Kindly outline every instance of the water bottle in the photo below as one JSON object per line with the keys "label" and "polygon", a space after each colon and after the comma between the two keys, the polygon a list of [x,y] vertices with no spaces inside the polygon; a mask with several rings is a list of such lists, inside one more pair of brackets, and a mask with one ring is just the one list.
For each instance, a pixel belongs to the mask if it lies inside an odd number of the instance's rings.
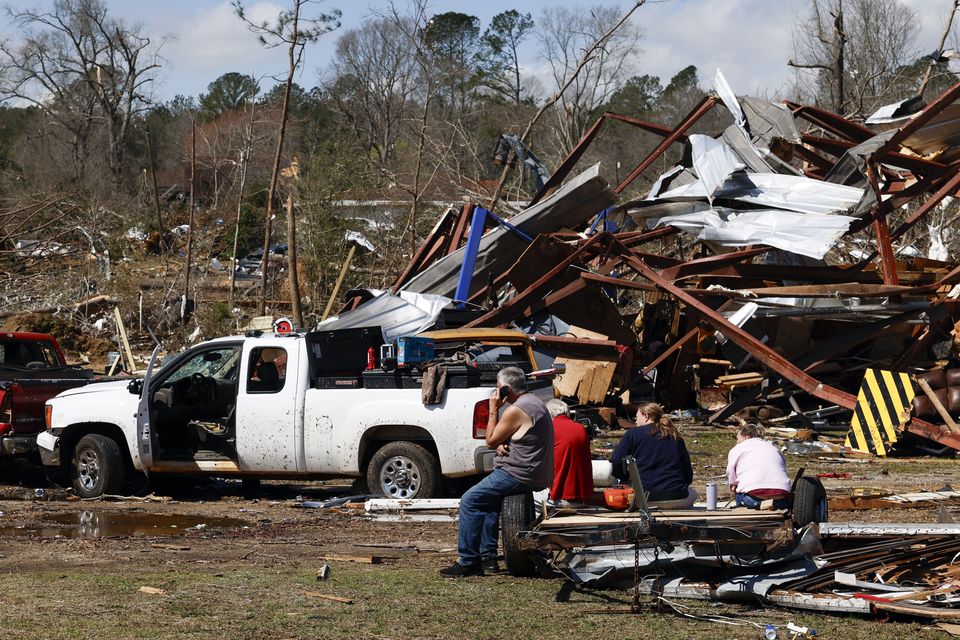
{"label": "water bottle", "polygon": [[764,638],[767,640],[776,640],[778,636],[777,631],[774,625],[768,623],[765,625],[764,632]]}

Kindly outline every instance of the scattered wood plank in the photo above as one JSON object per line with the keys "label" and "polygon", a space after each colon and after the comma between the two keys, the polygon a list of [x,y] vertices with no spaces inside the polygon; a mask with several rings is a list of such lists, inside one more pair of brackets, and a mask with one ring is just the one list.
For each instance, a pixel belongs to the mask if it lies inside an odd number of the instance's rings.
{"label": "scattered wood plank", "polygon": [[386,558],[383,556],[374,555],[368,556],[346,555],[324,555],[319,558],[328,562],[332,561],[349,562],[364,564],[382,564],[385,559],[397,559],[395,558]]}
{"label": "scattered wood plank", "polygon": [[932,389],[927,381],[921,377],[918,376],[914,378],[916,383],[928,398],[933,406],[944,421],[951,432],[960,433],[960,428],[952,418],[947,410],[943,405]]}
{"label": "scattered wood plank", "polygon": [[159,549],[177,551],[185,551],[190,550],[190,547],[188,546],[174,544],[156,543],[151,545],[152,548]]}
{"label": "scattered wood plank", "polygon": [[353,599],[317,592],[309,591],[305,591],[304,594],[309,597],[327,600],[347,604],[353,604]]}
{"label": "scattered wood plank", "polygon": [[141,586],[138,591],[145,594],[152,595],[164,595],[167,593],[166,590],[158,588],[147,586]]}

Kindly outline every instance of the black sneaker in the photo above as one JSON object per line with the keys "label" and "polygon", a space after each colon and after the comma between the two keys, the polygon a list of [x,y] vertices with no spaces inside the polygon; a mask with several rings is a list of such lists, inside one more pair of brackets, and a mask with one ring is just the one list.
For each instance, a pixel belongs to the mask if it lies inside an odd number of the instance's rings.
{"label": "black sneaker", "polygon": [[501,574],[501,569],[496,558],[489,558],[482,560],[481,565],[484,574]]}
{"label": "black sneaker", "polygon": [[481,564],[467,565],[463,565],[456,561],[454,564],[439,571],[440,577],[451,578],[460,578],[474,576],[483,576],[484,572]]}

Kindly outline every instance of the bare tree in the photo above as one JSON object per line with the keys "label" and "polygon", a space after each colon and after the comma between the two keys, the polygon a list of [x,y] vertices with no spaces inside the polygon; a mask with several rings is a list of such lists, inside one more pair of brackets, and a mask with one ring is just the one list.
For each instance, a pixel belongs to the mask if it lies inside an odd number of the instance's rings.
{"label": "bare tree", "polygon": [[151,103],[149,89],[156,69],[160,67],[159,46],[152,46],[150,39],[142,35],[140,26],[128,26],[121,19],[110,17],[102,0],[55,0],[50,11],[7,9],[11,22],[23,32],[21,44],[0,42],[0,99],[13,98],[35,105],[54,127],[66,133],[73,151],[74,174],[78,178],[82,175],[89,148],[90,137],[95,128],[102,128],[106,136],[109,166],[115,180],[120,180],[127,141],[132,123]]}
{"label": "bare tree", "polygon": [[[635,0],[634,4],[609,24],[604,32],[598,34],[594,40],[586,44],[555,93],[544,102],[527,124],[520,138],[521,143],[526,143],[533,129],[547,110],[560,103],[565,93],[581,78],[581,74],[585,72],[597,56],[603,55],[610,42],[629,20],[638,7],[643,5],[646,0]],[[511,169],[511,163],[508,159],[502,171],[493,195],[489,200],[487,208],[493,210],[502,194]],[[567,148],[577,141],[578,136]]]}
{"label": "bare tree", "polygon": [[[580,139],[595,118],[596,111],[632,74],[632,58],[638,50],[638,43],[642,36],[640,28],[627,21],[622,21],[621,11],[615,6],[595,6],[586,10],[559,6],[545,8],[535,29],[542,58],[549,67],[554,89],[561,89],[554,114],[557,121],[556,132],[562,149],[568,149]],[[592,55],[585,59],[582,52],[592,48]],[[602,39],[601,46],[592,46]],[[618,23],[618,28],[611,30]]]}
{"label": "bare tree", "polygon": [[[258,306],[259,315],[265,314],[273,203],[276,193],[294,75],[301,62],[306,45],[339,26],[339,10],[309,18],[304,17],[300,14],[304,6],[319,3],[315,0],[291,0],[292,7],[281,12],[274,23],[264,22],[257,24],[248,20],[241,0],[233,0],[233,6],[238,16],[247,23],[263,45],[272,48],[286,45],[288,49],[288,72],[286,78],[276,150],[267,200],[260,296]],[[288,232],[288,247],[287,254],[291,291],[292,310],[297,327],[304,325],[297,272],[297,257],[295,237],[295,222],[294,208],[290,205],[287,218]]]}
{"label": "bare tree", "polygon": [[898,84],[907,65],[916,58],[915,39],[918,32],[916,14],[896,0],[811,0],[811,15],[806,21],[798,23],[793,34],[795,56],[787,63],[799,70],[813,72],[802,77],[806,82],[805,90],[821,104],[840,114],[866,114],[883,104],[913,93],[914,88]]}
{"label": "bare tree", "polygon": [[334,78],[327,88],[339,111],[346,119],[361,146],[372,155],[375,163],[381,168],[391,165],[403,120],[408,114],[417,82],[417,66],[414,50],[405,34],[413,31],[414,27],[408,18],[401,17],[397,20],[382,17],[366,21],[361,27],[346,32],[339,38],[333,64]]}
{"label": "bare tree", "polygon": [[523,87],[521,79],[519,49],[522,42],[528,37],[534,26],[534,21],[529,13],[522,14],[515,10],[507,10],[493,17],[490,25],[482,37],[483,84],[501,98],[518,105],[523,101]]}

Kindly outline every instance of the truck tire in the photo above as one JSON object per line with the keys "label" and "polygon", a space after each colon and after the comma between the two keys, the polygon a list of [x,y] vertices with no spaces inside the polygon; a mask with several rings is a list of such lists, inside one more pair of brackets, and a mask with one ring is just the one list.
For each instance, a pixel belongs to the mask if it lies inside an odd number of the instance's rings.
{"label": "truck tire", "polygon": [[533,498],[532,493],[526,492],[521,494],[510,495],[504,498],[501,511],[501,533],[505,567],[510,575],[518,577],[534,577],[540,575],[540,566],[536,557],[520,548],[520,533],[529,530],[529,526],[535,518]]}
{"label": "truck tire", "polygon": [[367,467],[366,478],[370,493],[391,498],[405,499],[438,497],[441,481],[440,466],[436,456],[419,444],[405,441],[387,443],[376,451]]}
{"label": "truck tire", "polygon": [[70,474],[73,487],[77,495],[84,498],[98,497],[105,494],[117,494],[122,491],[125,480],[125,466],[121,449],[117,442],[110,437],[100,434],[88,434],[80,439],[75,448],[71,464]]}
{"label": "truck tire", "polygon": [[826,522],[828,517],[828,506],[825,489],[820,479],[813,477],[802,477],[797,480],[793,493],[793,519],[795,527],[802,527],[814,522]]}

